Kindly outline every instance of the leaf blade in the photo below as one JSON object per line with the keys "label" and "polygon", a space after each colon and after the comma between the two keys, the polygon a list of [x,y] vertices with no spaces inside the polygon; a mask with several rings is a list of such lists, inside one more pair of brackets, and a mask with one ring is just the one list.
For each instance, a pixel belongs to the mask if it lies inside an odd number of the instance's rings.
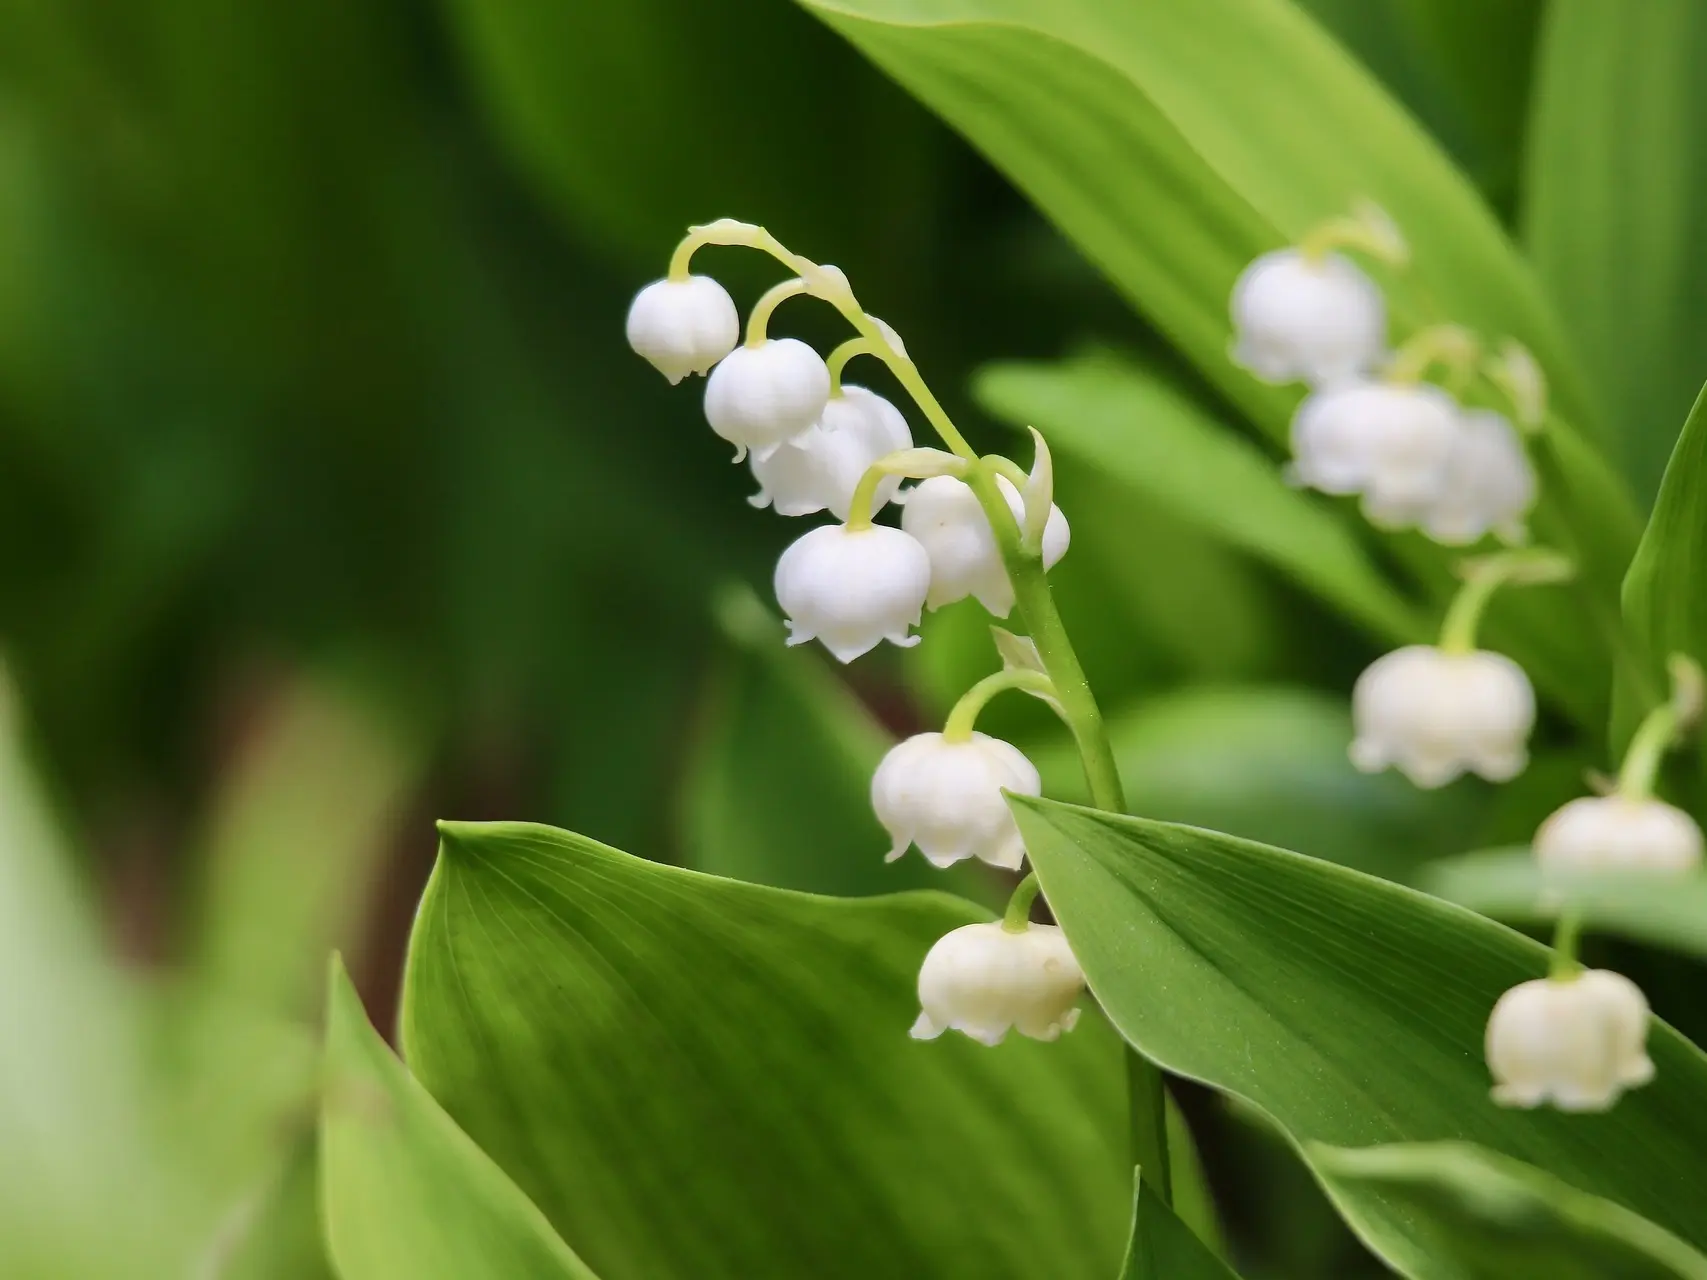
{"label": "leaf blade", "polygon": [[[1696,1244],[1707,1233],[1687,1188],[1702,1176],[1701,1144],[1707,1140],[1707,1056],[1658,1022],[1648,1043],[1659,1070],[1655,1084],[1627,1096],[1611,1118],[1511,1112],[1493,1106],[1479,1047],[1487,1015],[1501,991],[1546,971],[1546,949],[1500,926],[1408,889],[1301,856],[1212,833],[1040,801],[1012,801],[1041,881],[1102,1005],[1128,1040],[1167,1069],[1240,1096],[1267,1113],[1296,1142],[1352,1146],[1461,1137],[1556,1171],[1587,1192],[1615,1199]],[[1408,1276],[1443,1277],[1404,1212],[1373,1198],[1341,1209],[1368,1245]]]}
{"label": "leaf blade", "polygon": [[[409,1062],[439,1100],[536,1201],[567,1240],[606,1280],[875,1274],[1108,1276],[1117,1264],[1127,1193],[1119,1045],[1095,1018],[1058,1044],[1010,1043],[991,1051],[958,1037],[922,1044],[908,1040],[918,962],[938,935],[986,913],[938,893],[836,900],[733,882],[649,863],[549,827],[451,824],[411,942],[403,1032]],[[674,1206],[670,1232],[654,1229],[660,1196]]]}
{"label": "leaf blade", "polygon": [[557,1236],[540,1212],[409,1076],[367,1021],[361,1002],[336,958],[329,974],[326,1089],[321,1116],[322,1200],[328,1244],[341,1280],[389,1280],[402,1275],[427,1280],[598,1280]]}

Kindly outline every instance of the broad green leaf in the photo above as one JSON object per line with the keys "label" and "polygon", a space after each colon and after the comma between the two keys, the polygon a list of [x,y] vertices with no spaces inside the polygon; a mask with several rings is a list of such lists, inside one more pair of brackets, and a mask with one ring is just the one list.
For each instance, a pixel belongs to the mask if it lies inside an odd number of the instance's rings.
{"label": "broad green leaf", "polygon": [[1707,959],[1707,875],[1682,876],[1621,874],[1570,876],[1543,873],[1528,846],[1487,850],[1440,860],[1422,869],[1418,884],[1430,893],[1494,918],[1523,924],[1554,920],[1567,900],[1583,908],[1586,929],[1617,935]]}
{"label": "broad green leaf", "polygon": [[1707,1257],[1642,1217],[1606,1199],[1584,1193],[1546,1171],[1466,1143],[1446,1142],[1348,1149],[1315,1145],[1310,1158],[1333,1194],[1351,1200],[1374,1193],[1409,1209],[1434,1258],[1466,1280],[1707,1280]]}
{"label": "broad green leaf", "polygon": [[846,901],[754,886],[646,862],[550,827],[444,823],[441,853],[412,937],[402,1018],[406,1056],[417,1077],[550,1218],[563,1237],[605,1280],[708,1280],[806,1276],[1109,1277],[1118,1267],[1130,1176],[1120,1046],[1096,1017],[1053,1045],[1019,1040],[990,1051],[958,1035],[923,1044],[910,1039],[918,964],[938,936],[986,914],[964,901],[928,893]]}
{"label": "broad green leaf", "polygon": [[1699,304],[1707,283],[1707,253],[1699,230],[1707,213],[1707,153],[1699,143],[1707,95],[1699,70],[1707,51],[1707,10],[1693,0],[1649,0],[1633,5],[1591,1],[1550,5],[1540,49],[1523,227],[1530,253],[1573,339],[1606,421],[1615,425],[1606,445],[1642,495],[1653,492],[1707,367],[1707,314]]}
{"label": "broad green leaf", "polygon": [[410,1076],[370,1025],[359,998],[337,959],[330,975],[325,1087],[321,1123],[322,1200],[329,1251],[342,1280],[597,1280],[563,1243],[540,1212]]}
{"label": "broad green leaf", "polygon": [[[1707,1234],[1698,1196],[1707,1168],[1707,1057],[1664,1024],[1655,1023],[1648,1041],[1658,1071],[1654,1084],[1626,1096],[1610,1115],[1593,1117],[1500,1109],[1491,1102],[1481,1048],[1487,1014],[1502,991],[1547,971],[1546,948],[1463,909],[1335,865],[1225,835],[1017,797],[1014,806],[1044,888],[1104,1009],[1130,1042],[1164,1068],[1246,1099],[1298,1142],[1349,1146],[1462,1138],[1547,1169],[1590,1194],[1609,1197],[1698,1245]],[[1378,1255],[1407,1276],[1446,1280],[1457,1274],[1434,1257],[1422,1226],[1405,1204],[1373,1194],[1340,1204],[1346,1219]]]}
{"label": "broad green leaf", "polygon": [[[946,883],[923,859],[912,855],[890,865],[883,860],[891,842],[871,809],[871,775],[894,740],[812,649],[784,649],[782,622],[748,590],[738,587],[719,596],[715,611],[727,648],[716,671],[689,760],[682,801],[682,847],[694,869],[751,882],[836,895],[862,895]],[[948,883],[975,896],[992,897],[995,882],[969,866],[958,868]]]}
{"label": "broad green leaf", "polygon": [[1539,0],[1502,0],[1494,5],[1481,0],[1300,0],[1305,7],[1357,55],[1429,130],[1501,209],[1509,208],[1514,197],[1528,105],[1531,53],[1542,5]]}
{"label": "broad green leaf", "polygon": [[[1353,768],[1346,755],[1352,727],[1345,700],[1315,690],[1282,686],[1203,686],[1161,695],[1109,713],[1108,731],[1131,811],[1157,818],[1315,850],[1320,857],[1391,878],[1406,878],[1419,861],[1462,848],[1464,827],[1475,820],[1481,799],[1474,786],[1424,793],[1394,774],[1366,775]],[[1059,736],[1034,754],[1048,796],[1071,801],[1088,801],[1075,746]]]}
{"label": "broad green leaf", "polygon": [[984,368],[974,390],[985,409],[1014,425],[1038,427],[1057,451],[1076,456],[1129,487],[1139,500],[1164,507],[1191,524],[1268,563],[1387,641],[1406,643],[1425,637],[1430,629],[1413,605],[1397,592],[1332,508],[1285,483],[1277,463],[1152,371],[1111,355],[1097,354],[1058,364],[1002,364]]}
{"label": "broad green leaf", "polygon": [[1622,614],[1637,651],[1629,657],[1636,669],[1621,671],[1618,707],[1621,739],[1660,691],[1666,657],[1676,651],[1707,662],[1707,594],[1700,589],[1703,573],[1707,571],[1707,394],[1703,392],[1690,411],[1667,467],[1653,511],[1623,583]]}
{"label": "broad green leaf", "polygon": [[1120,1280],[1236,1280],[1235,1273],[1200,1241],[1170,1208],[1135,1175],[1132,1220]]}

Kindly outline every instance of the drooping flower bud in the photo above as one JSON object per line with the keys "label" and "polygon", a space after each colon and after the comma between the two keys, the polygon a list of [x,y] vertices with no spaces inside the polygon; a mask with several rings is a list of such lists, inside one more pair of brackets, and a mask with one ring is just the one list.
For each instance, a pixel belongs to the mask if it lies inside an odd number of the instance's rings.
{"label": "drooping flower bud", "polygon": [[704,404],[707,420],[717,434],[737,447],[736,461],[742,460],[750,449],[756,458],[768,457],[779,446],[810,428],[822,415],[828,401],[830,384],[827,364],[812,347],[796,338],[767,339],[758,346],[739,346],[716,365],[707,381]]}
{"label": "drooping flower bud", "polygon": [[1332,252],[1314,262],[1297,248],[1265,253],[1248,266],[1235,284],[1230,307],[1235,332],[1232,359],[1264,382],[1279,383],[1301,380],[1316,386],[1328,385],[1372,371],[1386,353],[1386,319],[1383,295],[1373,281],[1349,259]]}
{"label": "drooping flower bud", "polygon": [[855,529],[843,524],[815,528],[791,544],[780,557],[773,579],[777,598],[788,620],[790,646],[819,639],[838,660],[848,663],[886,639],[903,648],[919,642],[907,632],[920,621],[930,577],[930,558],[916,540],[900,530],[879,525]]}
{"label": "drooping flower bud", "polygon": [[1580,797],[1567,803],[1543,821],[1532,844],[1540,866],[1551,871],[1584,872],[1648,871],[1663,873],[1685,873],[1699,866],[1703,856],[1703,833],[1687,812],[1656,799],[1614,795]]}
{"label": "drooping flower bud", "polygon": [[1487,409],[1472,409],[1461,414],[1460,430],[1447,460],[1440,491],[1421,519],[1421,528],[1433,540],[1448,545],[1469,545],[1492,531],[1508,542],[1521,542],[1524,537],[1524,517],[1536,498],[1536,475],[1515,429],[1505,416]]}
{"label": "drooping flower bud", "polygon": [[1531,1108],[1547,1102],[1565,1111],[1602,1111],[1613,1105],[1624,1091],[1649,1082],[1654,1066],[1644,1050],[1650,1009],[1639,987],[1623,976],[1607,970],[1591,970],[1567,976],[1525,982],[1505,992],[1493,1008],[1486,1031],[1486,1058],[1495,1083],[1491,1096],[1503,1106]]}
{"label": "drooping flower bud", "polygon": [[[901,527],[922,542],[931,558],[932,578],[927,604],[932,610],[972,595],[992,614],[1003,618],[1011,611],[1015,597],[989,520],[971,487],[957,477],[941,476],[925,480],[905,494]],[[1043,532],[1042,557],[1045,569],[1052,568],[1065,554],[1070,543],[1070,528],[1059,507],[1052,504]],[[996,483],[1018,523],[1025,519],[1022,494],[1006,477],[997,476]]]}
{"label": "drooping flower bud", "polygon": [[1349,750],[1353,765],[1368,773],[1394,766],[1420,788],[1438,788],[1468,770],[1496,783],[1514,778],[1527,764],[1527,742],[1536,714],[1533,690],[1523,670],[1506,656],[1486,651],[1451,653],[1431,646],[1410,645],[1381,656],[1362,673],[1353,690],[1354,739]]}
{"label": "drooping flower bud", "polygon": [[1353,380],[1311,393],[1299,406],[1292,423],[1293,464],[1291,474],[1297,482],[1335,495],[1362,494],[1365,513],[1374,523],[1397,528],[1418,522],[1439,502],[1448,480],[1448,466],[1464,430],[1457,404],[1442,389],[1428,384],[1397,385]]}
{"label": "drooping flower bud", "polygon": [[920,970],[918,992],[922,1011],[910,1032],[915,1039],[932,1039],[953,1028],[990,1047],[1000,1043],[1010,1027],[1033,1039],[1051,1041],[1075,1026],[1079,1011],[1075,1006],[1084,985],[1083,973],[1059,927],[1033,924],[1019,932],[1009,932],[998,922],[965,925],[945,935],[930,949]]}
{"label": "drooping flower bud", "polygon": [[926,859],[939,868],[973,856],[999,868],[1018,869],[1026,854],[1020,832],[1001,792],[1039,796],[1042,784],[1037,770],[1022,752],[1007,742],[974,731],[965,741],[951,741],[939,732],[923,732],[891,747],[874,774],[871,789],[873,808],[894,842],[887,858],[893,862],[915,843]]}
{"label": "drooping flower bud", "polygon": [[739,338],[740,322],[736,306],[727,291],[714,279],[704,276],[690,276],[681,280],[660,279],[641,290],[632,302],[625,327],[630,346],[675,384],[691,373],[704,374],[733,350]]}
{"label": "drooping flower bud", "polygon": [[[904,416],[888,400],[864,388],[845,385],[840,396],[830,398],[818,423],[763,458],[752,456],[752,472],[762,488],[749,501],[758,508],[773,504],[778,514],[794,517],[829,509],[838,519],[847,520],[854,490],[866,469],[885,455],[912,447],[912,437]],[[874,511],[892,500],[900,483],[900,476],[883,479],[876,489]]]}

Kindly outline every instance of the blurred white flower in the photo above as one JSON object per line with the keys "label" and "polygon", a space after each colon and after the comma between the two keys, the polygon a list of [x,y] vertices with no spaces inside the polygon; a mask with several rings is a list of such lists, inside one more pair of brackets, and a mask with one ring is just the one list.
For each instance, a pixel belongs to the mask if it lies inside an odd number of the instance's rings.
{"label": "blurred white flower", "polygon": [[[888,400],[864,388],[845,385],[841,395],[830,398],[818,422],[762,459],[755,453],[750,462],[761,488],[749,501],[758,508],[773,504],[778,514],[794,517],[828,509],[840,520],[848,519],[851,498],[860,478],[871,465],[887,454],[912,447],[912,437],[904,416]],[[901,481],[898,475],[881,481],[875,493],[874,513],[893,498]]]}
{"label": "blurred white flower", "polygon": [[1508,781],[1527,765],[1527,740],[1536,717],[1533,690],[1523,670],[1506,656],[1486,651],[1451,653],[1431,646],[1411,645],[1383,655],[1361,674],[1353,690],[1354,739],[1349,750],[1353,765],[1368,773],[1394,766],[1421,788],[1439,787],[1470,770],[1491,781]]}
{"label": "blurred white flower", "polygon": [[811,427],[822,415],[828,402],[830,385],[827,364],[811,346],[795,338],[766,339],[758,346],[739,346],[718,363],[708,378],[704,404],[706,417],[716,434],[737,446],[736,461],[742,461],[749,450],[758,458],[766,458],[781,445]]}
{"label": "blurred white flower", "polygon": [[890,749],[875,772],[870,790],[876,815],[893,840],[888,860],[898,859],[912,843],[934,866],[945,867],[970,856],[1006,869],[1019,869],[1025,855],[1022,838],[1001,791],[1034,796],[1042,794],[1039,773],[1023,753],[1007,742],[974,731],[966,741],[951,741],[939,732],[925,732],[909,738]]}
{"label": "blurred white flower", "polygon": [[1525,539],[1524,517],[1536,498],[1537,478],[1518,434],[1508,419],[1492,410],[1474,409],[1461,413],[1460,428],[1445,465],[1440,492],[1421,518],[1421,528],[1432,540],[1449,545],[1466,545],[1477,541],[1491,530],[1511,544]]}
{"label": "blurred white flower", "polygon": [[[989,519],[969,485],[954,476],[940,476],[925,480],[904,494],[901,527],[924,545],[931,559],[932,578],[927,603],[933,610],[972,595],[993,615],[1005,618],[1014,605],[1014,594]],[[1042,537],[1042,556],[1045,569],[1052,568],[1066,552],[1070,542],[1070,528],[1059,507],[1052,504]],[[1024,523],[1024,507],[1021,493],[1006,477],[997,476],[996,483],[1017,522]]]}
{"label": "blurred white flower", "polygon": [[1236,282],[1230,303],[1234,331],[1232,359],[1264,382],[1281,383],[1300,380],[1321,387],[1372,371],[1386,355],[1386,320],[1384,300],[1378,286],[1350,260],[1334,252],[1313,261],[1296,248],[1265,253],[1248,266]]}
{"label": "blurred white flower", "polygon": [[1645,1050],[1649,1011],[1644,995],[1629,979],[1607,970],[1590,970],[1567,976],[1525,982],[1504,993],[1491,1012],[1486,1033],[1486,1059],[1495,1083],[1491,1096],[1503,1106],[1531,1108],[1547,1102],[1565,1111],[1598,1111],[1610,1108],[1624,1091],[1651,1081],[1655,1069]]}
{"label": "blurred white flower", "polygon": [[1703,854],[1703,833],[1688,813],[1657,799],[1614,795],[1581,797],[1567,803],[1543,821],[1532,844],[1539,863],[1548,870],[1583,872],[1636,870],[1678,873],[1691,871],[1700,864]]}
{"label": "blurred white flower", "polygon": [[1299,406],[1292,423],[1293,462],[1290,476],[1298,483],[1335,495],[1362,494],[1364,512],[1374,523],[1395,528],[1419,522],[1440,502],[1448,481],[1448,468],[1464,430],[1459,408],[1446,392],[1430,384],[1399,385],[1362,381],[1351,381],[1312,392]]}
{"label": "blurred white flower", "polygon": [[659,280],[643,288],[632,302],[625,327],[630,346],[675,384],[691,373],[704,374],[733,350],[739,339],[740,323],[735,304],[725,289],[714,278],[690,275],[682,280]]}
{"label": "blurred white flower", "polygon": [[922,1011],[910,1032],[915,1039],[932,1039],[953,1028],[987,1045],[999,1044],[1010,1027],[1031,1038],[1048,1041],[1073,1028],[1080,1013],[1075,1006],[1084,984],[1083,974],[1059,927],[1033,924],[1019,932],[1008,932],[999,921],[963,926],[942,937],[930,950],[921,967],[918,990]]}
{"label": "blurred white flower", "polygon": [[907,632],[920,621],[930,577],[930,559],[918,541],[898,529],[874,525],[854,530],[843,524],[815,528],[791,544],[781,555],[774,576],[775,595],[788,620],[790,646],[819,639],[840,662],[848,663],[886,639],[901,647],[910,647],[919,641]]}

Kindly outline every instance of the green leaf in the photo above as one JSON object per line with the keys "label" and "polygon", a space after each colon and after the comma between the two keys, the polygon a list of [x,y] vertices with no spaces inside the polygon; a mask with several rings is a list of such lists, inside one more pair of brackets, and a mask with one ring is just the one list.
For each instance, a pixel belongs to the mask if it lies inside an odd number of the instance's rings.
{"label": "green leaf", "polygon": [[1120,1280],[1236,1280],[1235,1273],[1208,1249],[1159,1197],[1145,1187],[1140,1177],[1135,1174],[1132,1219]]}
{"label": "green leaf", "polygon": [[1060,452],[1073,454],[1130,488],[1138,499],[1165,507],[1179,517],[1271,565],[1386,640],[1405,644],[1423,638],[1429,629],[1415,608],[1394,589],[1341,519],[1329,506],[1284,483],[1277,463],[1153,372],[1109,354],[1094,354],[1058,364],[1001,364],[981,369],[974,390],[984,409],[1017,426],[1037,426]]}
{"label": "green leaf", "polygon": [[1350,1200],[1376,1194],[1407,1208],[1437,1261],[1465,1280],[1707,1280],[1707,1258],[1649,1221],[1606,1199],[1584,1193],[1543,1170],[1466,1143],[1446,1142],[1347,1149],[1315,1145],[1310,1156],[1333,1194]]}
{"label": "green leaf", "polygon": [[1582,907],[1587,928],[1707,959],[1707,877],[1627,874],[1575,875],[1544,874],[1528,846],[1481,851],[1435,862],[1423,869],[1418,882],[1428,892],[1497,919],[1528,924],[1554,920],[1567,900]]}
{"label": "green leaf", "polygon": [[325,1088],[321,1126],[322,1198],[328,1243],[340,1280],[596,1280],[593,1273],[557,1237],[544,1217],[413,1079],[368,1022],[360,1000],[336,958],[330,976]]}
{"label": "green leaf", "polygon": [[[1131,1043],[1164,1068],[1245,1099],[1272,1118],[1296,1142],[1350,1146],[1460,1138],[1548,1169],[1591,1194],[1607,1196],[1699,1245],[1707,1234],[1698,1195],[1707,1167],[1707,1057],[1664,1024],[1655,1023],[1648,1044],[1658,1070],[1654,1084],[1626,1096],[1611,1115],[1591,1117],[1500,1109],[1491,1102],[1480,1048],[1488,1013],[1503,990],[1547,972],[1547,949],[1468,911],[1357,872],[1229,836],[1018,797],[1014,806],[1044,888],[1103,1008]],[[1409,1277],[1450,1277],[1407,1207],[1379,1194],[1341,1203],[1343,1215],[1376,1253]]]}
{"label": "green leaf", "polygon": [[[1367,775],[1355,770],[1346,756],[1352,727],[1345,699],[1314,690],[1282,686],[1200,686],[1158,696],[1110,713],[1108,731],[1131,810],[1152,817],[1315,850],[1320,857],[1391,878],[1406,878],[1419,861],[1462,848],[1464,828],[1476,818],[1479,796],[1473,786],[1424,793],[1394,774]],[[1048,796],[1071,801],[1088,801],[1076,746],[1057,736],[1048,748],[1034,753]]]}
{"label": "green leaf", "polygon": [[[872,775],[894,740],[812,649],[784,649],[782,623],[749,589],[735,587],[719,596],[714,613],[727,643],[690,755],[682,800],[682,847],[695,870],[785,888],[849,896],[944,884],[942,874],[914,855],[886,865],[889,838],[876,818],[869,795]],[[968,866],[958,868],[946,883],[976,896],[991,897],[994,881]]]}
{"label": "green leaf", "polygon": [[418,1077],[606,1280],[708,1280],[806,1276],[1107,1277],[1117,1268],[1129,1178],[1120,1046],[1098,1018],[1053,1045],[1019,1040],[990,1051],[958,1035],[925,1044],[909,1039],[918,966],[931,943],[950,929],[987,915],[966,902],[932,893],[843,901],[754,886],[651,863],[548,827],[444,823],[441,852],[412,936],[402,1023],[407,1058]]}
{"label": "green leaf", "polygon": [[1707,594],[1700,590],[1703,572],[1707,570],[1707,414],[1707,393],[1705,389],[1690,411],[1665,472],[1656,503],[1623,583],[1622,613],[1636,652],[1632,657],[1638,668],[1620,672],[1619,722],[1627,733],[1640,711],[1656,699],[1668,655],[1676,651],[1707,662]]}
{"label": "green leaf", "polygon": [[1707,97],[1699,69],[1707,54],[1707,10],[1692,0],[1649,0],[1640,5],[1560,4],[1550,6],[1540,47],[1524,223],[1529,251],[1575,342],[1606,421],[1616,425],[1607,446],[1643,496],[1655,490],[1680,423],[1695,398],[1707,360],[1707,314],[1698,303],[1707,285],[1707,254],[1699,230],[1707,214],[1707,156],[1698,135]]}
{"label": "green leaf", "polygon": [[1481,0],[1302,0],[1303,5],[1356,54],[1477,180],[1500,209],[1508,208],[1514,197],[1529,99],[1529,69],[1541,0],[1504,0],[1492,6]]}

